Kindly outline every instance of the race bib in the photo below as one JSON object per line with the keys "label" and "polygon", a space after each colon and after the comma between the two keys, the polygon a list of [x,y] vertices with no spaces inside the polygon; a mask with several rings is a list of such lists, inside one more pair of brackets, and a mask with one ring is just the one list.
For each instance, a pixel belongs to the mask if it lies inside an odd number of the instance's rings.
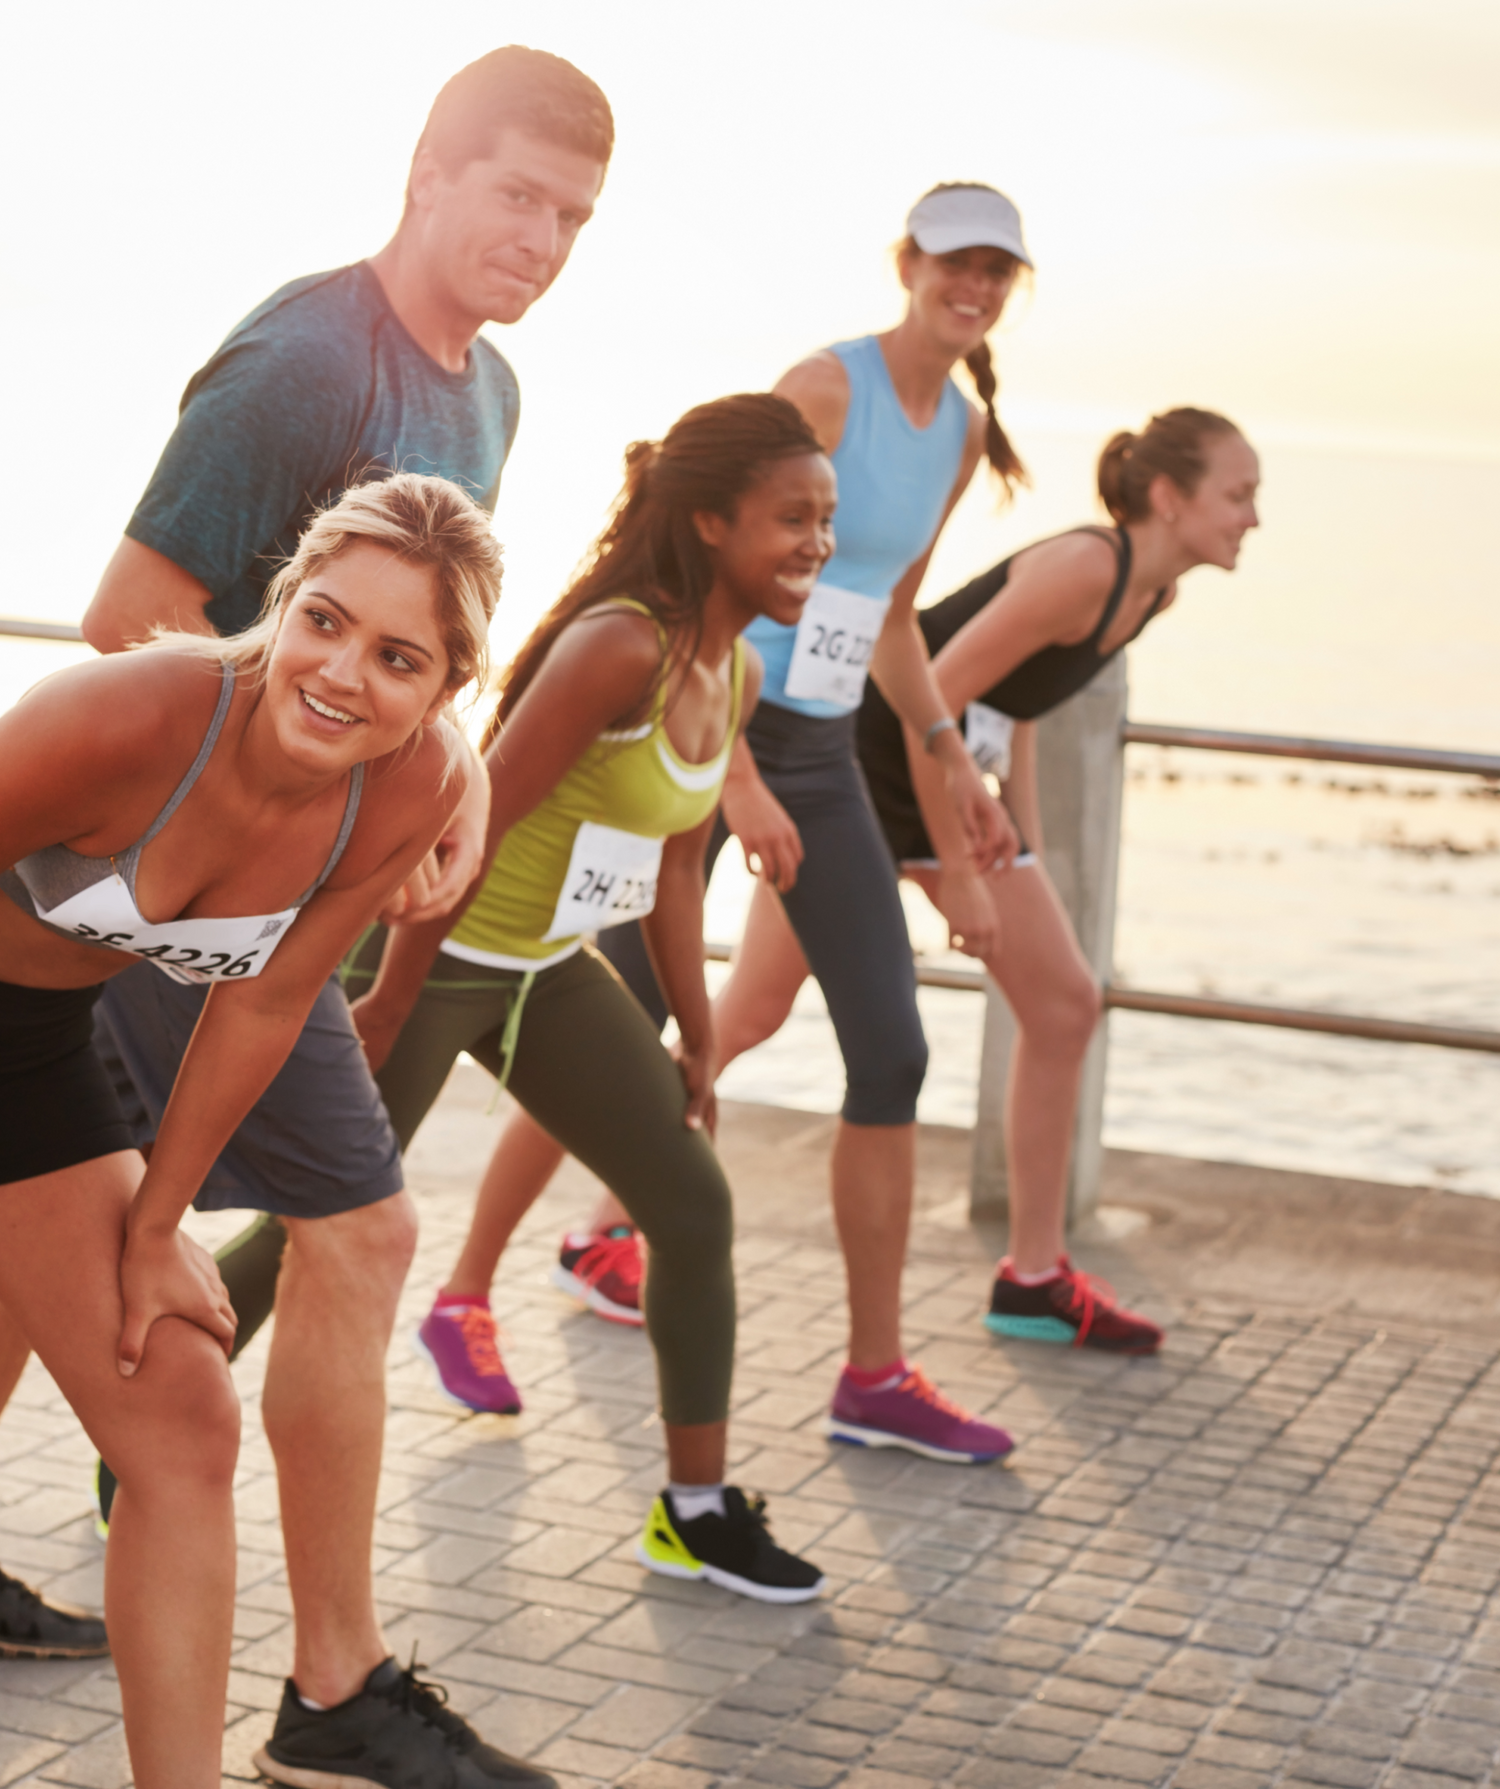
{"label": "race bib", "polygon": [[187,984],[257,977],[299,910],[295,907],[278,914],[242,917],[182,919],[155,926],[137,918],[118,923],[135,906],[122,879],[117,875],[81,891],[40,916],[45,922],[86,942],[108,946],[151,961],[169,977]]}
{"label": "race bib", "polygon": [[889,598],[872,598],[822,582],[814,587],[799,622],[785,684],[785,694],[797,699],[825,701],[849,712],[860,704],[872,654],[889,604]]}
{"label": "race bib", "polygon": [[1014,719],[982,703],[969,703],[965,713],[964,742],[970,754],[981,771],[993,774],[1002,782],[1010,775]]}
{"label": "race bib", "polygon": [[654,909],[663,841],[585,821],[579,828],[550,927],[543,937],[543,942],[599,930],[644,917]]}

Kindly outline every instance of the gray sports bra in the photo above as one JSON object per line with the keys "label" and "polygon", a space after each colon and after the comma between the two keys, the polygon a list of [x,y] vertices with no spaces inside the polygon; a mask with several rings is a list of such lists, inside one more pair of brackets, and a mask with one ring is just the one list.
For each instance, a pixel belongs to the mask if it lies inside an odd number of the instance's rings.
{"label": "gray sports bra", "polygon": [[207,765],[226,718],[235,685],[235,667],[226,662],[213,720],[192,764],[147,832],[126,850],[109,858],[89,858],[61,844],[41,848],[0,875],[0,889],[21,909],[62,935],[144,957],[177,981],[196,982],[247,978],[258,975],[298,912],[325,882],[342,856],[358,813],[365,765],[353,766],[342,822],[329,857],[318,877],[293,905],[281,913],[206,919],[179,918],[156,926],[144,920],[136,904],[135,891],[141,853],[177,810]]}

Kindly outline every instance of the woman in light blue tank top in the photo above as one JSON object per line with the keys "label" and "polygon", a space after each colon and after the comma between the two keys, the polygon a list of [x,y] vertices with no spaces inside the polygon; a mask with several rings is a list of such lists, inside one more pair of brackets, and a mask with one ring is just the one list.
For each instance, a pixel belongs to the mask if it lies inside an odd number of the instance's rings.
{"label": "woman in light blue tank top", "polygon": [[[756,887],[740,958],[716,1008],[721,1066],[778,1029],[809,970],[823,988],[847,1068],[847,1092],[832,1161],[832,1192],[850,1291],[850,1348],[824,1430],[834,1439],[974,1462],[1000,1457],[1012,1446],[1007,1434],[953,1406],[902,1356],[899,1295],[914,1185],[915,1102],[927,1066],[908,938],[890,853],[872,833],[873,812],[853,757],[854,714],[868,672],[919,742],[925,795],[951,815],[977,867],[1009,860],[1017,843],[1009,821],[987,793],[932,675],[913,604],[938,534],[984,456],[1009,491],[1025,473],[994,412],[995,379],[987,343],[1027,256],[1015,206],[989,186],[937,187],[913,208],[897,265],[910,302],[895,329],[824,350],[790,370],[775,388],[800,406],[832,458],[840,482],[835,551],[797,629],[750,630],[767,666],[761,701],[743,754],[725,791],[724,815],[750,849],[774,822],[777,801],[798,829],[803,855],[794,880],[762,876]],[[970,952],[988,947],[987,918],[975,904],[973,930],[954,939]],[[969,405],[950,375],[965,360],[984,409]]]}

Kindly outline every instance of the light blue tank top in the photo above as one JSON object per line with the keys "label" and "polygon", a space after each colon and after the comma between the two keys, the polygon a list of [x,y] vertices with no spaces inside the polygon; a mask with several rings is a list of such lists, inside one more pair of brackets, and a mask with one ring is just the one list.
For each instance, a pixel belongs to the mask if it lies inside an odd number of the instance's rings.
{"label": "light blue tank top", "polygon": [[[897,581],[932,542],[961,465],[969,423],[969,408],[952,379],[946,381],[936,416],[924,430],[914,426],[901,407],[877,338],[869,336],[831,348],[846,368],[850,386],[849,406],[841,441],[831,457],[838,477],[838,507],[835,519],[836,551],[823,570],[820,583],[876,600],[869,613],[877,625]],[[860,699],[832,701],[792,696],[785,689],[798,629],[759,616],[744,632],[766,663],[761,700],[818,718],[848,713]]]}

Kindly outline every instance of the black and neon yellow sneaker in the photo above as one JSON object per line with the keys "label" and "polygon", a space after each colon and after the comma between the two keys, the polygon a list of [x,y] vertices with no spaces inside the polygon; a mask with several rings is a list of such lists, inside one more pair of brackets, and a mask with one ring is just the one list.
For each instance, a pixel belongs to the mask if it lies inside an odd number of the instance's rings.
{"label": "black and neon yellow sneaker", "polygon": [[817,1597],[827,1582],[819,1568],[778,1546],[770,1534],[764,1497],[747,1498],[737,1486],[724,1489],[725,1515],[709,1513],[688,1520],[678,1517],[670,1491],[663,1491],[652,1504],[637,1551],[637,1559],[650,1570],[673,1578],[708,1581],[756,1600],[773,1603],[797,1603]]}

